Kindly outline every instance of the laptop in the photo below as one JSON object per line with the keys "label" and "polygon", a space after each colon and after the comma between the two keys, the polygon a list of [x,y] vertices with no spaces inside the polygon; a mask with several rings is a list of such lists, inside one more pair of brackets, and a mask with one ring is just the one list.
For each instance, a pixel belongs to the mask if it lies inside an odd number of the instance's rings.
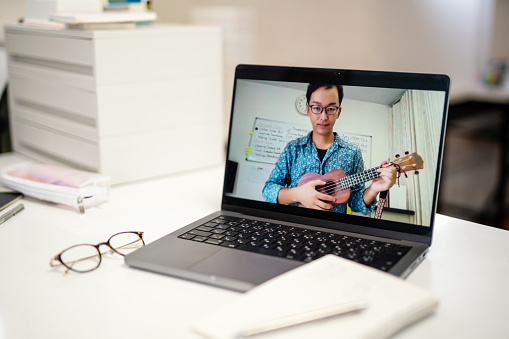
{"label": "laptop", "polygon": [[[236,68],[220,211],[204,217],[125,256],[125,263],[132,267],[238,291],[246,291],[278,275],[328,254],[337,255],[403,278],[409,275],[424,258],[432,242],[446,124],[450,81],[447,75],[337,69],[244,65]],[[340,114],[333,127],[336,151],[348,150],[348,156],[355,159],[355,172],[349,161],[325,153],[322,159],[289,164],[289,159],[306,147],[314,155],[318,150],[311,145],[313,126],[309,117],[318,112],[324,116],[338,109],[314,107],[310,114],[306,94],[310,84],[326,85],[343,92]],[[349,197],[324,209],[315,209],[300,203],[279,203],[281,188],[274,189],[274,182],[295,175],[303,175],[307,170],[316,172],[313,185],[316,192],[333,195],[332,190],[349,192]],[[375,200],[358,207],[359,195],[376,180],[379,166],[396,168],[392,171],[394,183],[388,190],[380,191]],[[331,178],[325,169],[330,167],[334,158],[341,178]],[[293,188],[289,180],[282,188]]]}

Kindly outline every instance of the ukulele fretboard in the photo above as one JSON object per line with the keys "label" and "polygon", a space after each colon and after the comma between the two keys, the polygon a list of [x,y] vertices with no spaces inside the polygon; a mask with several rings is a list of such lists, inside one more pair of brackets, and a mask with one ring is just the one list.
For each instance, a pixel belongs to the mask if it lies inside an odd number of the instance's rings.
{"label": "ukulele fretboard", "polygon": [[359,184],[361,184],[371,180],[379,176],[379,174],[376,170],[380,168],[380,166],[378,166],[350,176],[344,177],[339,179],[339,187],[342,191],[343,190],[350,188]]}

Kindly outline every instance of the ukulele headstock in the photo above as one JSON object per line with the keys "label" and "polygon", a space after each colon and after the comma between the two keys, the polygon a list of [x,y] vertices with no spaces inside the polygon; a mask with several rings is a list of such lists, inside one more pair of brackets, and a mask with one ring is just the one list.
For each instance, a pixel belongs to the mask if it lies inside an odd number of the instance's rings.
{"label": "ukulele headstock", "polygon": [[398,172],[404,173],[410,171],[416,171],[423,168],[423,164],[424,162],[421,156],[415,152],[413,153],[406,152],[405,156],[396,155],[396,159],[394,159],[392,163],[398,167]]}

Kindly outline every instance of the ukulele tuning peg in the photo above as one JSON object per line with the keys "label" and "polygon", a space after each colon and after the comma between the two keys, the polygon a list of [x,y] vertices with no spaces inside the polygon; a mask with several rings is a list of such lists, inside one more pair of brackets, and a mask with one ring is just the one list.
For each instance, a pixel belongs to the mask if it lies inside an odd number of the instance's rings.
{"label": "ukulele tuning peg", "polygon": [[407,151],[406,150],[405,155],[408,155],[409,153],[409,151]]}
{"label": "ukulele tuning peg", "polygon": [[406,172],[405,174],[404,172],[405,178],[408,178],[408,176]]}
{"label": "ukulele tuning peg", "polygon": [[398,154],[396,154],[395,157],[398,158],[401,156]]}
{"label": "ukulele tuning peg", "polygon": [[415,176],[416,175],[419,175],[419,171],[414,171]]}

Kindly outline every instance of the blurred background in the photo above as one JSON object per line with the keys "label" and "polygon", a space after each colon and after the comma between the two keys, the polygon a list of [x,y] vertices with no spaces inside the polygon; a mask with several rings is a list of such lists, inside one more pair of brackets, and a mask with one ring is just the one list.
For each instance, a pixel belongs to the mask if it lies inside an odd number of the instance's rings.
{"label": "blurred background", "polygon": [[[398,71],[442,73],[448,74],[452,80],[449,115],[438,212],[448,215],[497,227],[509,229],[509,219],[504,210],[508,203],[507,194],[509,110],[509,85],[505,80],[507,63],[509,59],[509,0],[355,0],[305,0],[301,1],[287,0],[155,0],[148,3],[157,14],[157,22],[216,25],[222,26],[224,59],[224,112],[226,121],[229,113],[234,67],[240,63],[244,63]],[[4,25],[16,22],[24,16],[25,0],[0,0],[0,48],[4,40]],[[4,68],[0,73],[2,83],[6,81]],[[0,61],[5,61],[5,51],[1,48]],[[3,142],[4,148],[0,151],[9,151],[8,143]],[[2,111],[6,109],[3,97]]]}

